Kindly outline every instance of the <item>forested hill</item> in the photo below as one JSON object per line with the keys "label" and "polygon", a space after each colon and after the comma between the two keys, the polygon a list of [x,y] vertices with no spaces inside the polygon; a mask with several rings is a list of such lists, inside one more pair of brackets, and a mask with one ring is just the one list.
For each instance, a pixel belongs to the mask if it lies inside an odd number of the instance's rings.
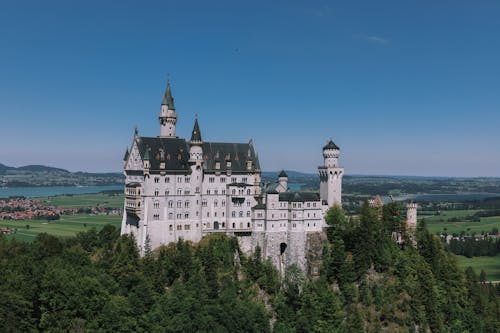
{"label": "forested hill", "polygon": [[120,173],[99,173],[77,172],[71,172],[64,169],[40,165],[32,165],[17,167],[11,167],[0,163],[0,187],[25,187],[48,186],[84,186],[107,185],[124,184],[124,176]]}
{"label": "forested hill", "polygon": [[42,234],[32,243],[19,243],[0,235],[0,332],[403,332],[495,332],[500,327],[499,298],[500,288],[479,281],[472,270],[461,271],[451,255],[444,250],[441,241],[421,226],[416,233],[417,246],[407,245],[401,248],[390,239],[391,232],[402,227],[401,208],[398,203],[390,203],[377,212],[365,205],[358,219],[347,219],[339,208],[331,210],[327,218],[329,225],[320,276],[312,281],[292,265],[282,279],[270,263],[262,258],[259,251],[249,258],[240,253],[236,239],[221,235],[206,237],[196,245],[180,241],[152,252],[148,249],[145,258],[140,258],[133,239],[122,235],[111,225],[98,232],[92,230],[65,240]]}

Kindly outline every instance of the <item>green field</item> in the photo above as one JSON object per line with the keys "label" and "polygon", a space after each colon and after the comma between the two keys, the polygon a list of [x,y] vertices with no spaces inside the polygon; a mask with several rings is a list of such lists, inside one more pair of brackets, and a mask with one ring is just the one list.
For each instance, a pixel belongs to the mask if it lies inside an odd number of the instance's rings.
{"label": "green field", "polygon": [[478,210],[453,210],[451,211],[442,211],[440,215],[434,216],[423,216],[426,222],[427,228],[431,233],[443,232],[445,227],[447,233],[451,234],[455,233],[459,234],[463,231],[469,234],[474,233],[479,234],[484,231],[489,233],[494,227],[500,229],[500,216],[481,218],[479,222],[472,222],[468,221],[460,222],[447,222],[448,218],[463,217],[474,214]]}
{"label": "green field", "polygon": [[[40,233],[47,233],[55,236],[66,237],[70,237],[75,235],[80,232],[88,230],[94,227],[98,230],[110,223],[119,229],[121,221],[121,216],[103,215],[63,215],[60,220],[48,222],[45,220],[22,220],[18,221],[8,220],[0,220],[0,228],[7,227],[18,231],[14,234],[8,234],[7,237],[16,239],[22,241],[33,241],[36,236]],[[29,224],[29,229],[25,227]]]}
{"label": "green field", "polygon": [[479,257],[469,258],[462,256],[457,256],[458,264],[465,270],[468,266],[472,267],[478,276],[483,268],[487,276],[487,280],[492,281],[500,281],[500,255],[493,257]]}
{"label": "green field", "polygon": [[51,206],[55,206],[65,208],[70,208],[91,207],[102,206],[112,208],[123,208],[124,199],[123,195],[111,195],[99,193],[97,194],[67,195],[63,195],[51,197],[47,200],[47,204]]}

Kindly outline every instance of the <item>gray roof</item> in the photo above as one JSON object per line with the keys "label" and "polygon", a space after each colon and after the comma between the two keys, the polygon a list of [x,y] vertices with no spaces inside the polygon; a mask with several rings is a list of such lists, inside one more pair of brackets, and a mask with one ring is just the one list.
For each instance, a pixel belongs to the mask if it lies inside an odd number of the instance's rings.
{"label": "gray roof", "polygon": [[[189,145],[185,139],[177,138],[149,137],[137,137],[136,141],[142,158],[150,158],[150,170],[159,170],[162,157],[164,155],[165,170],[184,172],[190,172],[189,161]],[[229,169],[233,172],[248,172],[247,167],[247,160],[251,160],[253,165],[252,171],[256,171],[259,164],[257,156],[251,143],[222,143],[204,142],[202,145],[204,162],[203,167],[206,172],[214,172],[216,171],[225,172]],[[220,164],[220,168],[215,170],[217,160]],[[231,162],[231,168],[228,167],[228,162]]]}
{"label": "gray roof", "polygon": [[300,191],[298,192],[283,192],[279,194],[279,201],[296,202],[315,201],[319,201],[320,197],[319,193],[315,192],[306,192]]}
{"label": "gray roof", "polygon": [[283,177],[287,177],[288,178],[287,174],[286,174],[285,170],[283,170],[279,173],[278,177],[280,178]]}
{"label": "gray roof", "polygon": [[[259,165],[257,156],[251,143],[228,143],[204,142],[202,147],[203,151],[204,167],[205,171],[215,171],[216,162],[220,162],[220,168],[216,170],[218,171],[224,172],[229,169],[235,172],[247,172],[247,161],[251,160],[253,165],[252,169],[257,171]],[[230,162],[230,169],[228,166],[228,162]]]}
{"label": "gray roof", "polygon": [[323,147],[323,150],[328,149],[341,149],[330,139],[328,143]]}
{"label": "gray roof", "polygon": [[167,105],[168,107],[168,109],[175,110],[174,99],[172,95],[170,84],[170,82],[168,82],[167,87],[162,100],[162,105]]}
{"label": "gray roof", "polygon": [[200,128],[199,127],[198,120],[196,117],[195,122],[192,132],[191,139],[190,141],[193,142],[200,142],[202,141]]}

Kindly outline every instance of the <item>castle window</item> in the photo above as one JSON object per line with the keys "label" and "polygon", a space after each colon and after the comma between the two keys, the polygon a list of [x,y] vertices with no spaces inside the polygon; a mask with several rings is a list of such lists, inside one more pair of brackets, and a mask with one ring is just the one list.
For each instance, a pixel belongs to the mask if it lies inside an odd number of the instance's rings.
{"label": "castle window", "polygon": [[154,201],[154,208],[158,209],[159,207],[159,201]]}
{"label": "castle window", "polygon": [[243,177],[242,179],[242,183],[247,183],[247,177]]}
{"label": "castle window", "polygon": [[202,200],[202,205],[203,207],[207,207],[207,200],[205,199]]}
{"label": "castle window", "polygon": [[243,217],[243,213],[241,210],[239,213],[239,217]]}
{"label": "castle window", "polygon": [[214,200],[214,207],[218,207],[218,201],[216,200]]}
{"label": "castle window", "polygon": [[200,192],[200,188],[198,187],[196,187],[195,192],[198,193]]}
{"label": "castle window", "polygon": [[222,200],[222,207],[225,207],[226,202],[224,201],[226,200]]}
{"label": "castle window", "polygon": [[215,181],[215,177],[209,177],[209,183],[214,183]]}
{"label": "castle window", "polygon": [[166,190],[165,192],[165,196],[168,196],[169,194],[169,190]]}
{"label": "castle window", "polygon": [[184,215],[185,219],[187,219],[189,218],[189,213],[185,213],[185,217]]}
{"label": "castle window", "polygon": [[309,227],[310,225],[308,222],[307,226]]}
{"label": "castle window", "polygon": [[293,213],[293,217],[295,220],[296,217],[296,213]]}
{"label": "castle window", "polygon": [[171,223],[169,226],[169,231],[173,231],[173,226]]}
{"label": "castle window", "polygon": [[217,217],[217,212],[214,212],[214,217]]}
{"label": "castle window", "polygon": [[225,195],[226,193],[225,189],[222,190],[222,195]]}
{"label": "castle window", "polygon": [[185,183],[189,183],[190,182],[190,178],[188,177],[185,178]]}
{"label": "castle window", "polygon": [[247,228],[250,228],[250,223],[247,223]]}
{"label": "castle window", "polygon": [[177,177],[177,181],[178,183],[182,183],[182,177]]}
{"label": "castle window", "polygon": [[293,205],[293,208],[296,208],[296,203],[293,203],[292,207]]}
{"label": "castle window", "polygon": [[177,230],[182,230],[182,225],[177,225],[177,229],[176,227]]}
{"label": "castle window", "polygon": [[220,180],[221,183],[226,183],[226,178],[225,177],[221,177]]}
{"label": "castle window", "polygon": [[216,188],[214,191],[215,196],[216,195],[218,195],[218,191]]}
{"label": "castle window", "polygon": [[199,212],[197,210],[196,212],[196,216],[199,216]]}
{"label": "castle window", "polygon": [[189,195],[190,194],[190,190],[188,189],[187,188],[184,192],[184,195]]}
{"label": "castle window", "polygon": [[247,195],[250,195],[251,194],[251,190],[249,189],[247,189]]}
{"label": "castle window", "polygon": [[313,207],[316,207],[316,202],[314,202],[313,205]]}
{"label": "castle window", "polygon": [[177,219],[181,219],[182,218],[182,214],[180,213],[179,213],[175,216],[177,216]]}
{"label": "castle window", "polygon": [[222,228],[225,228],[225,222],[222,223]]}
{"label": "castle window", "polygon": [[247,207],[250,207],[250,201],[247,201]]}
{"label": "castle window", "polygon": [[170,178],[168,177],[165,178],[165,183],[169,183],[170,182]]}
{"label": "castle window", "polygon": [[210,189],[207,189],[207,190],[206,194],[209,195],[210,193]]}
{"label": "castle window", "polygon": [[235,227],[235,223],[232,223],[232,227],[234,230]]}
{"label": "castle window", "polygon": [[231,180],[232,183],[236,183],[237,182],[237,178],[236,177],[232,177]]}
{"label": "castle window", "polygon": [[234,211],[232,211],[231,215],[232,217],[236,217],[236,212]]}
{"label": "castle window", "polygon": [[207,224],[207,228],[210,228],[211,227],[210,222],[207,222],[206,226]]}
{"label": "castle window", "polygon": [[243,224],[244,223],[240,222],[240,227],[239,225],[240,229],[243,229]]}
{"label": "castle window", "polygon": [[182,203],[179,199],[179,201],[177,201],[177,208],[181,208],[182,207]]}
{"label": "castle window", "polygon": [[296,228],[296,224],[294,222],[293,227]]}
{"label": "castle window", "polygon": [[159,183],[159,177],[154,177],[154,183]]}
{"label": "castle window", "polygon": [[185,206],[184,204],[185,208],[189,208],[189,201],[185,201]]}
{"label": "castle window", "polygon": [[159,194],[159,190],[157,189],[155,189],[154,194],[154,196],[158,196]]}
{"label": "castle window", "polygon": [[223,218],[225,216],[225,212],[223,210],[222,215]]}
{"label": "castle window", "polygon": [[171,200],[169,201],[168,202],[168,208],[173,208],[173,201]]}
{"label": "castle window", "polygon": [[310,203],[308,201],[307,206],[308,207],[310,207]]}
{"label": "castle window", "polygon": [[250,217],[250,211],[247,211],[247,212],[246,216],[249,217]]}
{"label": "castle window", "polygon": [[171,211],[168,215],[169,220],[170,219],[173,219],[173,214]]}
{"label": "castle window", "polygon": [[210,212],[207,212],[207,217],[210,217]]}

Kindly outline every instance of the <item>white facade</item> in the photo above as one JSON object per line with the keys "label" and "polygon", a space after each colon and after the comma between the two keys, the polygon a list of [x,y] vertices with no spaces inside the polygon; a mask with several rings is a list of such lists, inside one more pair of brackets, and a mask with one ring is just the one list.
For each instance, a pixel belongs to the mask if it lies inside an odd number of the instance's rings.
{"label": "white facade", "polygon": [[334,204],[340,204],[343,169],[338,166],[339,148],[330,141],[323,149],[324,165],[319,168],[321,183],[320,192],[291,192],[288,188],[288,178],[283,170],[277,182],[261,189],[261,172],[258,158],[251,140],[247,143],[224,143],[204,142],[196,119],[190,141],[176,137],[175,132],[177,118],[169,84],[163,100],[159,117],[160,125],[160,137],[141,137],[135,132],[132,144],[124,159],[124,171],[126,178],[124,211],[121,233],[134,235],[142,254],[148,244],[153,249],[181,239],[197,242],[205,235],[212,233],[224,233],[237,236],[243,251],[252,252],[257,245],[261,247],[264,258],[269,257],[279,269],[294,262],[305,271],[307,265],[306,250],[308,233],[320,233],[325,226],[324,217],[326,210]]}

